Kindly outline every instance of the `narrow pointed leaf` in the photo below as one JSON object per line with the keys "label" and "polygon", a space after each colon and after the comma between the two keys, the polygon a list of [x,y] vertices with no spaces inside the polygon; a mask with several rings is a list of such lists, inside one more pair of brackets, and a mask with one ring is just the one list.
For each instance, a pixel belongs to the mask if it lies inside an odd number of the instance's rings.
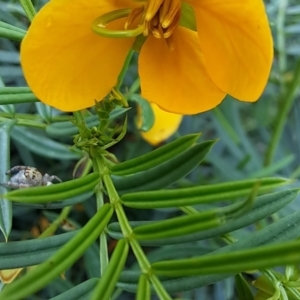
{"label": "narrow pointed leaf", "polygon": [[51,122],[52,114],[52,107],[51,107],[40,102],[36,102],[35,105],[35,107],[37,111],[42,118],[44,120],[48,123]]}
{"label": "narrow pointed leaf", "polygon": [[68,206],[73,206],[77,204],[82,203],[89,199],[94,193],[94,191],[92,190],[87,191],[87,192],[76,195],[74,197],[68,198],[62,201],[59,201],[50,203],[48,202],[43,204],[35,203],[15,202],[14,201],[14,205],[19,206],[37,209],[45,209],[49,210],[54,209],[59,209]]}
{"label": "narrow pointed leaf", "polygon": [[21,241],[16,241],[4,243],[0,243],[0,254],[1,258],[0,263],[0,270],[8,269],[21,268],[36,265],[42,263],[57,251],[61,247],[65,244],[78,233],[78,230],[54,236],[41,239],[36,239]]}
{"label": "narrow pointed leaf", "polygon": [[64,160],[68,160],[79,159],[82,155],[80,151],[70,149],[71,147],[55,141],[39,133],[35,130],[31,130],[27,128],[15,127],[11,133],[12,137],[15,141],[19,143],[25,148],[41,156],[46,157]]}
{"label": "narrow pointed leaf", "polygon": [[119,241],[113,253],[110,261],[107,267],[104,272],[104,273],[92,294],[91,300],[96,300],[101,299],[105,300],[110,298],[114,290],[120,274],[124,267],[127,258],[129,247],[127,241],[123,239]]}
{"label": "narrow pointed leaf", "polygon": [[[89,221],[74,238],[56,252],[50,259],[38,266],[25,276],[6,287],[0,295],[0,299],[22,299],[41,289],[74,263],[84,252],[98,237],[109,221],[113,213],[113,209],[109,204],[105,204]],[[34,282],[34,284],[30,283]]]}
{"label": "narrow pointed leaf", "polygon": [[185,176],[195,169],[205,157],[212,147],[215,141],[208,141],[195,145],[189,149],[169,160],[157,166],[146,171],[139,172],[133,175],[121,177],[112,176],[112,178],[115,186],[119,193],[119,194],[123,194],[135,191],[155,190],[166,187],[177,181]]}
{"label": "narrow pointed leaf", "polygon": [[32,3],[31,0],[19,0],[29,20],[32,21],[36,13],[36,12]]}
{"label": "narrow pointed leaf", "polygon": [[136,299],[137,300],[150,300],[151,298],[151,293],[150,284],[149,282],[146,274],[141,274],[139,279],[137,292]]}
{"label": "narrow pointed leaf", "polygon": [[[15,116],[15,112],[16,113],[14,105],[10,104],[6,104],[8,105],[1,105],[0,108],[2,111],[6,113],[10,116]],[[19,123],[19,120],[18,121]]]}
{"label": "narrow pointed leaf", "polygon": [[150,169],[157,166],[181,153],[191,147],[196,141],[199,138],[200,134],[191,134],[179,138],[171,142],[144,155],[134,158],[113,166],[111,168],[112,174],[120,176],[127,175],[136,173]]}
{"label": "narrow pointed leaf", "polygon": [[8,104],[15,104],[22,103],[35,102],[40,101],[34,95],[29,88],[25,87],[2,87],[4,88],[0,88],[0,103],[1,105]]}
{"label": "narrow pointed leaf", "polygon": [[21,94],[32,93],[30,89],[31,88],[25,87],[0,87],[0,95],[17,95],[21,93]]}
{"label": "narrow pointed leaf", "polygon": [[[299,191],[297,188],[293,190],[286,190],[258,197],[255,202],[253,208],[243,216],[234,219],[228,220],[221,226],[192,234],[176,237],[148,241],[144,240],[139,241],[142,245],[153,246],[168,245],[192,242],[219,236],[247,226],[259,221],[275,213],[292,201],[298,195]],[[113,223],[109,225],[108,230],[109,235],[116,239],[121,239],[123,237],[118,223]],[[152,223],[145,221],[134,221],[130,223],[133,229],[138,226]]]}
{"label": "narrow pointed leaf", "polygon": [[97,284],[99,280],[98,278],[92,278],[78,285],[59,295],[49,299],[50,300],[67,300],[65,299],[72,300],[76,300],[80,299],[81,300],[86,299],[90,299],[91,294]]}
{"label": "narrow pointed leaf", "polygon": [[191,276],[207,274],[218,274],[227,273],[229,274],[258,269],[263,269],[291,264],[298,264],[300,261],[299,247],[300,249],[300,241],[294,241],[273,245],[262,246],[254,249],[251,249],[236,251],[229,253],[218,254],[189,259],[179,260],[172,260],[153,263],[152,268],[155,274],[163,276],[174,277]]}
{"label": "narrow pointed leaf", "polygon": [[228,200],[232,201],[233,200],[241,197],[248,196],[256,183],[260,182],[259,189],[260,193],[267,191],[284,184],[288,184],[290,181],[283,178],[263,178],[259,179],[250,179],[237,181],[233,181],[219,184],[207,185],[177,189],[170,189],[153,191],[130,193],[123,195],[121,198],[124,205],[130,207],[143,209],[152,208],[176,207],[217,202]]}
{"label": "narrow pointed leaf", "polygon": [[[7,178],[4,171],[10,169],[10,132],[12,127],[16,124],[16,120],[7,120],[7,121],[0,123],[0,171],[1,169],[0,176],[0,182],[6,182]],[[0,228],[6,240],[7,240],[11,230],[12,222],[12,204],[7,200],[2,197],[0,199]],[[2,186],[0,186],[0,193],[5,193],[6,189]]]}
{"label": "narrow pointed leaf", "polygon": [[3,197],[12,201],[15,201],[27,203],[46,203],[50,202],[59,201],[80,195],[91,191],[99,183],[100,178],[98,173],[92,173],[88,175],[81,178],[76,179],[61,183],[55,184],[49,186],[35,187],[26,189],[22,189],[16,190],[6,193]]}
{"label": "narrow pointed leaf", "polygon": [[[247,235],[247,237],[236,242],[214,251],[206,256],[221,253],[230,253],[234,251],[250,248],[254,248],[266,244],[271,244],[289,241],[296,239],[300,236],[300,211],[297,211],[292,214],[287,216],[257,232]],[[163,284],[167,291],[171,293],[193,289],[209,285],[229,277],[235,273],[234,271],[232,274],[224,274],[202,275],[197,276],[172,279],[162,279]],[[136,292],[137,288],[137,282],[127,281],[118,282],[118,287],[131,292]]]}
{"label": "narrow pointed leaf", "polygon": [[197,214],[172,218],[172,219],[154,222],[150,224],[144,225],[134,228],[133,232],[136,239],[141,240],[161,239],[168,238],[175,236],[176,237],[200,231],[221,225],[224,220],[217,212],[216,210],[212,210]]}
{"label": "narrow pointed leaf", "polygon": [[5,38],[7,38],[16,41],[21,41],[24,37],[26,33],[26,31],[24,30],[9,24],[0,21],[0,37]]}
{"label": "narrow pointed leaf", "polygon": [[248,283],[247,282],[244,278],[242,274],[237,274],[235,277],[235,284],[238,297],[238,299],[251,300],[255,299],[254,298]]}

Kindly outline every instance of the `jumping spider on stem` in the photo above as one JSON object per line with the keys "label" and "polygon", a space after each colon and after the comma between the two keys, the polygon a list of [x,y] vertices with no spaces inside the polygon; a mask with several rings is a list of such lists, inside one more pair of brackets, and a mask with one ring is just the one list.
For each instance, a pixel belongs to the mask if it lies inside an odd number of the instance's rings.
{"label": "jumping spider on stem", "polygon": [[3,186],[13,189],[20,189],[33,187],[40,186],[46,186],[51,185],[53,180],[55,179],[60,182],[62,182],[62,180],[58,177],[54,175],[48,175],[47,173],[43,175],[34,167],[26,166],[15,166],[6,172],[6,175],[11,175],[11,177],[9,181],[5,183],[2,183]]}

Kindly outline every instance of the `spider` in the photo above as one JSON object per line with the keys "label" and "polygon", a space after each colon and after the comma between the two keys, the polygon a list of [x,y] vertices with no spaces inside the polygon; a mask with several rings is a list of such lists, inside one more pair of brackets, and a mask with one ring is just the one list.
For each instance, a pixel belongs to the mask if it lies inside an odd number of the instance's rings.
{"label": "spider", "polygon": [[20,189],[33,187],[38,186],[46,186],[51,185],[53,180],[55,179],[60,182],[62,182],[62,180],[58,177],[54,175],[49,176],[46,172],[43,177],[42,175],[35,167],[25,166],[15,166],[6,172],[6,175],[11,175],[11,177],[9,181],[5,183],[2,183],[3,186],[13,189]]}

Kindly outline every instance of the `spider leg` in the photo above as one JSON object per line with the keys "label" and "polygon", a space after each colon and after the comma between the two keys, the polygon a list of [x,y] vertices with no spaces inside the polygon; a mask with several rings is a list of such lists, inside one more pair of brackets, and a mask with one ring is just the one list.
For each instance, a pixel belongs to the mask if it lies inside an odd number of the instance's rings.
{"label": "spider leg", "polygon": [[62,182],[62,180],[58,177],[55,175],[51,175],[50,177],[50,175],[46,173],[45,175],[44,173],[43,180],[43,185],[49,185],[49,183],[50,183],[55,179],[60,182]]}
{"label": "spider leg", "polygon": [[51,178],[51,181],[55,179],[60,182],[62,182],[62,181],[58,176],[54,175],[53,175],[49,178]]}

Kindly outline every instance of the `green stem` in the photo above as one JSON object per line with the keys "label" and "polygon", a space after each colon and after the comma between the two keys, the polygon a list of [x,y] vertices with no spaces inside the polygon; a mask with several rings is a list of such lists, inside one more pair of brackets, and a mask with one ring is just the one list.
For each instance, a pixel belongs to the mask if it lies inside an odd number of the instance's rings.
{"label": "green stem", "polygon": [[160,281],[157,276],[153,275],[150,278],[150,280],[152,284],[155,289],[157,294],[161,300],[170,300],[172,299],[166,291]]}
{"label": "green stem", "polygon": [[137,78],[132,84],[130,88],[129,89],[128,94],[130,95],[136,93],[140,88],[140,78]]}
{"label": "green stem", "polygon": [[183,207],[180,207],[178,208],[186,214],[189,214],[190,215],[199,213],[199,211],[193,207],[191,206],[187,206]]}
{"label": "green stem", "polygon": [[[39,122],[43,122],[43,119],[37,114],[27,114],[17,113],[13,116],[9,113],[0,111],[0,117],[12,119],[22,119],[34,121]],[[57,122],[70,121],[71,118],[70,115],[62,115],[58,116],[53,116],[52,121],[53,122]]]}
{"label": "green stem", "polygon": [[85,123],[84,119],[82,115],[81,111],[75,111],[77,112],[73,112],[73,115],[76,121],[76,125],[77,125],[79,129],[82,128],[82,127]]}
{"label": "green stem", "polygon": [[47,237],[53,235],[58,228],[62,223],[68,216],[72,209],[72,206],[68,206],[63,208],[60,214],[45,231],[41,234],[40,234],[38,238],[42,238]]}
{"label": "green stem", "polygon": [[[45,129],[47,125],[43,123],[24,119],[16,119],[17,122],[16,125],[30,127],[41,129]],[[4,122],[9,119],[2,117],[0,117],[0,122]]]}
{"label": "green stem", "polygon": [[56,252],[56,253],[18,280],[9,285],[1,292],[0,297],[1,300],[8,299],[24,299],[28,296],[31,295],[44,287],[50,282],[56,278],[82,256],[86,249],[90,247],[104,229],[104,228],[108,223],[113,213],[113,209],[110,205],[106,205],[99,211],[98,211],[76,235]]}
{"label": "green stem", "polygon": [[278,59],[279,77],[281,94],[285,94],[285,74],[287,66],[286,54],[285,35],[285,23],[286,9],[288,4],[288,0],[280,0],[278,6],[278,11],[276,24],[277,34],[277,41]]}
{"label": "green stem", "polygon": [[[100,253],[99,251],[100,267],[100,275],[102,276],[104,272],[108,265],[109,261],[108,253],[107,240],[105,232],[100,233],[99,243],[99,247]],[[99,211],[104,204],[103,191],[103,184],[102,180],[101,180],[98,185],[96,191],[96,197],[97,211]],[[94,170],[95,172],[99,172],[101,175],[103,170],[102,169],[101,160],[99,160],[97,156],[94,160]]]}
{"label": "green stem", "polygon": [[212,111],[215,116],[222,126],[226,131],[231,138],[234,143],[237,144],[240,142],[239,137],[236,133],[232,126],[228,121],[228,120],[224,115],[220,109],[220,108],[217,107],[212,110]]}
{"label": "green stem", "polygon": [[297,92],[299,88],[300,82],[300,59],[297,63],[294,74],[293,80],[290,85],[280,106],[277,114],[274,131],[268,148],[266,153],[264,166],[267,166],[271,164],[273,158],[278,145],[280,141],[286,120],[288,116],[290,110],[296,98]]}
{"label": "green stem", "polygon": [[152,273],[151,269],[151,265],[146,256],[143,250],[138,242],[133,235],[133,231],[130,225],[126,215],[121,204],[120,197],[117,192],[114,185],[109,173],[109,170],[105,164],[105,161],[102,157],[101,162],[99,158],[99,166],[101,166],[103,173],[103,181],[105,186],[111,203],[114,207],[124,238],[128,239],[130,245],[134,253],[142,272],[148,276],[158,296],[162,299],[167,300],[171,299],[167,292],[157,277]]}
{"label": "green stem", "polygon": [[22,113],[18,114],[18,113],[13,116],[10,114],[6,112],[0,112],[0,117],[11,118],[31,120],[39,122],[42,122],[43,120],[39,115],[27,114],[20,114]]}
{"label": "green stem", "polygon": [[131,61],[132,57],[134,53],[134,51],[132,50],[130,50],[126,58],[122,69],[118,77],[118,82],[116,86],[116,88],[118,91],[121,87],[126,74]]}
{"label": "green stem", "polygon": [[[85,122],[84,117],[82,113],[82,111],[81,111],[72,112],[76,122],[76,126],[78,127],[79,131],[79,133],[83,135],[83,136],[90,137],[90,132],[87,127]],[[93,154],[91,153],[90,153],[91,155]]]}

